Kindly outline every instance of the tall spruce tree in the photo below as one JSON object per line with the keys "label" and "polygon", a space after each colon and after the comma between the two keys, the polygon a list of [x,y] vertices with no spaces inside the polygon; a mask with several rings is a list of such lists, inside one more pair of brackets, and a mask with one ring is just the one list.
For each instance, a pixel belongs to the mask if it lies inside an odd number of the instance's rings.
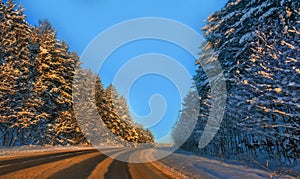
{"label": "tall spruce tree", "polygon": [[44,104],[39,110],[48,115],[44,122],[47,124],[44,133],[48,135],[44,137],[46,143],[59,143],[63,144],[72,141],[71,137],[72,137],[76,127],[74,127],[75,120],[72,114],[72,82],[75,69],[78,64],[78,56],[74,53],[69,52],[67,44],[56,39],[56,33],[48,21],[41,21],[39,27],[34,28],[37,39],[36,44],[37,42],[39,48],[37,57],[38,75],[35,85],[35,91],[42,97]]}
{"label": "tall spruce tree", "polygon": [[25,16],[23,14],[23,9],[20,8],[16,9],[14,4],[8,0],[6,8],[2,3],[3,18],[0,25],[1,37],[1,63],[1,72],[0,76],[1,80],[0,84],[1,104],[0,118],[7,128],[2,134],[4,138],[3,145],[14,145],[16,141],[20,143],[20,138],[24,138],[25,133],[27,128],[31,127],[32,125],[36,125],[43,116],[36,108],[42,104],[42,101],[36,94],[33,89],[35,78],[36,80],[36,73],[35,54],[33,53],[34,49],[31,45],[31,31],[30,27],[25,20]]}
{"label": "tall spruce tree", "polygon": [[[300,136],[296,129],[300,126],[299,85],[299,43],[300,17],[299,12],[300,2],[287,0],[274,1],[270,0],[230,0],[223,9],[211,15],[208,19],[207,25],[203,29],[206,40],[202,47],[202,55],[196,63],[214,60],[218,60],[223,68],[227,86],[228,97],[225,116],[220,129],[212,142],[203,149],[198,149],[198,143],[191,140],[183,146],[204,155],[216,155],[229,158],[248,155],[263,162],[267,160],[277,160],[285,164],[295,164],[299,157],[300,150],[299,145]],[[203,69],[199,65],[195,79],[200,98],[200,117],[195,131],[203,131],[209,113],[210,103],[210,88],[207,77]]]}
{"label": "tall spruce tree", "polygon": [[184,99],[183,103],[183,107],[179,114],[179,118],[172,130],[172,136],[174,144],[179,147],[182,145],[182,149],[183,148],[187,150],[191,150],[194,148],[188,144],[197,143],[197,138],[199,141],[199,131],[195,131],[194,129],[195,125],[198,121],[199,113],[199,101],[198,97],[197,90],[194,89],[190,91]]}

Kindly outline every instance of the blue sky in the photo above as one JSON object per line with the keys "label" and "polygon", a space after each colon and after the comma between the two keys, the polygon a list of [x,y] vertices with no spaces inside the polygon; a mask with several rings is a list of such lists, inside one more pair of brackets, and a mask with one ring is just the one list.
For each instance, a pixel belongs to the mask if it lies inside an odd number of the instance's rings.
{"label": "blue sky", "polygon": [[[108,28],[123,21],[145,17],[156,17],[167,18],[178,21],[201,33],[200,28],[204,26],[206,18],[212,13],[222,8],[226,2],[225,0],[191,0],[187,1],[161,0],[98,0],[38,0],[34,1],[22,0],[16,0],[15,3],[21,3],[25,9],[25,13],[30,24],[36,25],[40,19],[48,19],[57,31],[58,38],[64,40],[70,45],[70,49],[76,51],[80,56],[92,40],[99,34]],[[137,80],[132,87],[128,99],[131,111],[138,115],[147,116],[151,111],[148,102],[152,94],[161,94],[165,98],[167,105],[166,113],[163,119],[155,126],[150,128],[155,136],[156,140],[160,140],[169,133],[177,118],[180,107],[181,101],[175,86],[167,79],[163,77],[155,75],[149,75]],[[175,59],[185,67],[192,75],[195,74],[194,58],[176,45],[161,41],[148,39],[149,40],[141,40],[132,42],[123,46],[114,52],[108,59],[102,67],[99,73],[105,86],[108,86],[112,81],[119,68],[132,58],[147,53],[160,53],[171,57]],[[163,142],[168,142],[171,140],[167,137]],[[143,120],[138,122],[143,124]]]}

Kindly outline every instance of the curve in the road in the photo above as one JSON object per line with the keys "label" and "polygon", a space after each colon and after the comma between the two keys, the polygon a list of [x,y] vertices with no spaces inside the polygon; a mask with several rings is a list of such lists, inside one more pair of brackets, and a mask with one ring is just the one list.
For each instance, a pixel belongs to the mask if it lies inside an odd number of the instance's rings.
{"label": "curve in the road", "polygon": [[[32,173],[27,177],[54,178],[104,178],[116,179],[123,178],[121,179],[142,178],[146,179],[149,178],[171,178],[149,164],[137,163],[129,163],[113,159],[116,158],[121,158],[125,160],[134,157],[142,157],[137,155],[140,149],[127,149],[115,148],[113,149],[107,149],[105,153],[113,158],[108,157],[97,150],[84,150],[52,153],[37,156],[25,157],[0,161],[0,178],[17,178],[23,174]],[[60,166],[64,164],[65,162],[66,166]],[[35,171],[37,175],[35,177],[34,173]]]}

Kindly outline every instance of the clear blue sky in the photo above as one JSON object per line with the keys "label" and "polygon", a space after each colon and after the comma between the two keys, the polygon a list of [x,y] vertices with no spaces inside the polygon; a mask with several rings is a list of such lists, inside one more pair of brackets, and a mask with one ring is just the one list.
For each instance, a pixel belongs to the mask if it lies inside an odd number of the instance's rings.
{"label": "clear blue sky", "polygon": [[[64,39],[70,46],[71,50],[75,50],[80,55],[91,41],[100,33],[106,29],[116,24],[127,20],[144,17],[159,17],[173,19],[189,26],[201,34],[200,28],[204,26],[206,18],[212,13],[222,8],[225,4],[227,0],[190,0],[186,1],[162,0],[82,0],[15,0],[16,3],[21,3],[25,9],[25,13],[30,24],[35,25],[42,19],[48,19],[56,30],[59,39]],[[166,79],[162,77],[153,75],[149,75],[138,80],[132,87],[129,99],[132,113],[133,110],[136,114],[143,116],[149,114],[150,110],[148,106],[149,97],[154,93],[158,93],[165,97],[166,102],[168,103],[166,114],[159,124],[150,128],[155,135],[156,141],[167,135],[176,121],[181,102],[175,86]],[[107,86],[112,82],[113,78],[120,67],[128,60],[136,56],[146,53],[160,53],[170,56],[175,59],[185,67],[191,74],[195,74],[194,58],[186,52],[175,45],[161,41],[155,40],[143,40],[130,43],[120,48],[111,55],[99,73],[105,86]],[[170,141],[167,138],[165,142]],[[141,120],[137,122],[143,123]]]}

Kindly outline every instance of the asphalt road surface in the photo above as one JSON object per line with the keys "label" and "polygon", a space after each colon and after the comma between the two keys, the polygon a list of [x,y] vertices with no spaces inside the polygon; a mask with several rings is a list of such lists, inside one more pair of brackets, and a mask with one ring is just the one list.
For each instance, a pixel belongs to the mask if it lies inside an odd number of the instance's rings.
{"label": "asphalt road surface", "polygon": [[[30,153],[22,156],[0,159],[0,178],[5,178],[9,179],[16,178],[61,178],[65,179],[70,178],[74,179],[77,178],[97,178],[120,179],[128,179],[133,178],[148,179],[171,178],[169,175],[155,167],[150,163],[129,163],[116,160],[101,153],[95,149],[90,149],[86,150],[56,151],[52,152],[36,153]],[[126,151],[118,149],[106,149],[109,155],[116,155],[114,156],[122,155],[130,157]]]}
{"label": "asphalt road surface", "polygon": [[[252,168],[246,166],[227,163],[220,161],[201,157],[185,151],[174,153],[158,161],[153,161],[158,154],[155,150],[142,148],[111,148],[101,149],[101,152],[92,148],[71,148],[67,147],[63,149],[47,148],[49,150],[32,150],[15,152],[5,148],[5,152],[0,150],[0,174],[0,178],[12,179],[17,178],[24,178],[29,179],[34,178],[69,179],[85,178],[96,179],[131,179],[129,178],[146,179],[175,178],[185,179],[196,178],[194,179],[245,178],[257,179],[266,178],[294,178],[296,177],[285,175],[280,175],[267,170]],[[131,163],[139,161],[152,161],[154,162],[140,163]],[[120,161],[114,158],[123,159]],[[130,163],[122,161],[132,161]]]}

